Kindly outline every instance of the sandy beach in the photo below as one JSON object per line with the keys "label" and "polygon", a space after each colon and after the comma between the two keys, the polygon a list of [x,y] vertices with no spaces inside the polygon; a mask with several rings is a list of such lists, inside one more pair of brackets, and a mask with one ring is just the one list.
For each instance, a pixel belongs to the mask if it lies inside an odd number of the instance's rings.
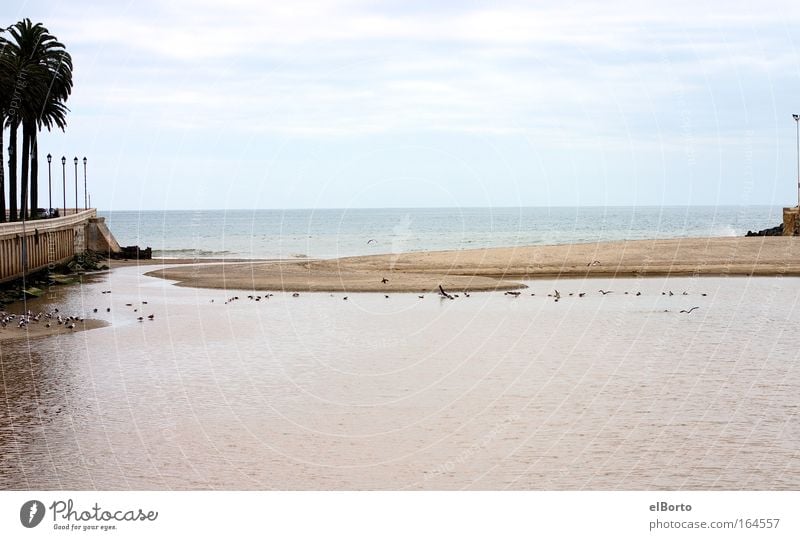
{"label": "sandy beach", "polygon": [[342,258],[329,260],[236,262],[184,265],[151,271],[148,275],[176,281],[183,286],[225,289],[346,292],[426,292],[438,290],[440,284],[447,290],[506,290],[526,287],[520,280],[541,278],[661,276],[701,275],[710,276],[730,275],[755,276],[800,275],[800,239],[788,237],[727,237],[723,238],[684,238],[665,240],[648,240],[449,251],[418,252]]}
{"label": "sandy beach", "polygon": [[50,327],[46,327],[47,320],[43,319],[40,321],[33,321],[28,325],[23,328],[19,328],[15,320],[6,327],[0,328],[0,343],[18,340],[28,340],[43,337],[64,334],[73,333],[100,328],[109,325],[105,321],[93,319],[87,319],[75,322],[75,327],[71,329],[64,324],[60,325],[53,320],[50,320]]}

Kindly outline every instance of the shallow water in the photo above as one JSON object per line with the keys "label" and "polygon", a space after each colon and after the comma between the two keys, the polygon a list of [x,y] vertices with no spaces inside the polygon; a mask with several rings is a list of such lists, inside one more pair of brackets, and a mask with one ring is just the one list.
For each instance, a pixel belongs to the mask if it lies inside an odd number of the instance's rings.
{"label": "shallow water", "polygon": [[[283,294],[258,302],[246,299],[247,293],[182,288],[124,267],[82,286],[61,288],[40,303],[56,302],[64,311],[90,314],[96,306],[112,326],[82,333],[2,344],[0,351],[2,382],[0,417],[0,489],[800,489],[800,383],[796,322],[800,313],[800,278],[673,278],[537,281],[517,299],[500,293],[477,293],[451,301],[413,294],[350,294],[348,300],[322,293]],[[563,296],[559,303],[545,296],[557,287]],[[156,321],[139,323],[135,317],[152,313]],[[699,305],[689,316],[677,311]],[[241,300],[224,304],[235,293]]]}

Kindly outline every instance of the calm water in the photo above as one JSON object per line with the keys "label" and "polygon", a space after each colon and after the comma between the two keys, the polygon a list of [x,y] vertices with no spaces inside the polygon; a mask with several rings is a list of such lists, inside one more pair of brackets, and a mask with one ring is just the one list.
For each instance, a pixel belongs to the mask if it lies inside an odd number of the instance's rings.
{"label": "calm water", "polygon": [[777,225],[782,221],[782,209],[778,207],[730,207],[612,207],[530,208],[261,210],[104,212],[112,231],[122,245],[136,245],[153,247],[155,256],[174,257],[285,258],[307,257],[318,258],[413,251],[581,242],[661,237],[666,238],[688,236],[735,236]]}
{"label": "calm water", "polygon": [[[109,327],[76,334],[1,345],[0,489],[317,489],[344,488],[448,489],[800,489],[800,376],[797,340],[800,278],[703,278],[537,281],[517,300],[499,293],[478,293],[447,302],[435,296],[350,294],[349,302],[327,294],[278,295],[265,302],[242,300],[225,306],[226,292],[175,287],[126,267],[86,285],[63,288],[50,300],[79,313],[112,306]],[[139,324],[128,302],[156,320]],[[556,286],[564,296],[558,304],[545,296]],[[677,313],[693,305],[700,308],[690,315]],[[600,287],[616,291],[605,297],[596,292]],[[584,299],[566,295],[586,290]]]}

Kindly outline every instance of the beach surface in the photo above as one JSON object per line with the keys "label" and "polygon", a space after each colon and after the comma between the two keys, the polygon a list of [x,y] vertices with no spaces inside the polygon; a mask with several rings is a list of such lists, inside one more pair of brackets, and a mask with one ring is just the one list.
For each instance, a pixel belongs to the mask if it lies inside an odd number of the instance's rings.
{"label": "beach surface", "polygon": [[436,292],[440,284],[445,290],[506,290],[526,287],[521,281],[538,278],[670,276],[697,275],[800,276],[800,238],[784,237],[726,237],[722,238],[686,238],[663,240],[645,240],[451,251],[416,252],[305,261],[258,261],[184,265],[155,270],[146,275],[177,281],[177,285],[204,288],[288,291],[359,292]]}
{"label": "beach surface", "polygon": [[[28,340],[43,337],[78,332],[100,328],[109,325],[105,321],[94,319],[86,319],[82,321],[74,321],[74,328],[70,328],[65,324],[59,325],[53,320],[43,319],[39,321],[33,321],[25,327],[20,328],[16,320],[12,321],[5,327],[0,327],[0,343],[18,340]],[[48,321],[50,324],[49,328],[47,325]]]}

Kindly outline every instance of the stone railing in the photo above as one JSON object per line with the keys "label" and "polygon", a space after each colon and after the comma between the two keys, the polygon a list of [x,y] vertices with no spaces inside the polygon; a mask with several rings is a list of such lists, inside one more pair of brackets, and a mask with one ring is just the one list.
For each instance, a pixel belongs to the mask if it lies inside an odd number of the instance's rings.
{"label": "stone railing", "polygon": [[22,234],[23,228],[27,232],[31,232],[34,228],[39,230],[39,233],[58,230],[64,227],[69,227],[83,223],[90,218],[96,217],[96,209],[80,210],[79,212],[62,217],[32,220],[26,220],[24,223],[20,221],[9,223],[0,223],[0,238],[4,238],[7,235],[13,235]]}

